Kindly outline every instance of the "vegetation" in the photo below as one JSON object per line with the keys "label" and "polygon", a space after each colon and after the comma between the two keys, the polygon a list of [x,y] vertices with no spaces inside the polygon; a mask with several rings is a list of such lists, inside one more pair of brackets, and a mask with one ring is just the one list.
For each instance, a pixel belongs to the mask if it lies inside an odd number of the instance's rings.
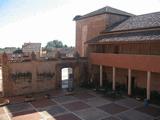
{"label": "vegetation", "polygon": [[22,49],[19,48],[12,53],[16,54],[22,54],[23,53]]}
{"label": "vegetation", "polygon": [[2,48],[0,48],[0,53],[3,53],[4,51],[4,49]]}
{"label": "vegetation", "polygon": [[52,50],[54,48],[63,48],[67,47],[67,45],[63,45],[63,43],[61,41],[57,40],[52,40],[54,41],[49,41],[45,47],[46,50]]}
{"label": "vegetation", "polygon": [[45,73],[37,73],[37,76],[39,80],[46,80],[44,79],[51,80],[55,75],[55,73],[47,72],[49,73],[43,72]]}
{"label": "vegetation", "polygon": [[0,50],[5,50],[2,48],[0,48]]}
{"label": "vegetation", "polygon": [[25,73],[22,72],[18,72],[20,73],[15,73],[11,74],[12,81],[13,80],[24,79],[32,79],[32,73],[28,72],[23,72]]}

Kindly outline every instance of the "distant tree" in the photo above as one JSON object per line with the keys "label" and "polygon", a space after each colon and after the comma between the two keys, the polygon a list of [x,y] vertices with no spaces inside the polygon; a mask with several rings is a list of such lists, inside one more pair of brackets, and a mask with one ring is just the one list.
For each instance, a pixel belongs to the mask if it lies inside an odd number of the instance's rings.
{"label": "distant tree", "polygon": [[22,54],[23,53],[22,49],[18,48],[16,48],[18,49],[13,52],[15,54]]}
{"label": "distant tree", "polygon": [[68,47],[65,43],[64,47],[67,48]]}
{"label": "distant tree", "polygon": [[4,51],[4,49],[2,48],[0,48],[0,53],[3,53]]}
{"label": "distant tree", "polygon": [[50,50],[54,48],[60,48],[67,47],[67,45],[63,45],[63,43],[61,41],[57,40],[52,40],[54,41],[49,41],[45,47],[46,50]]}
{"label": "distant tree", "polygon": [[0,50],[3,50],[3,48],[0,48]]}

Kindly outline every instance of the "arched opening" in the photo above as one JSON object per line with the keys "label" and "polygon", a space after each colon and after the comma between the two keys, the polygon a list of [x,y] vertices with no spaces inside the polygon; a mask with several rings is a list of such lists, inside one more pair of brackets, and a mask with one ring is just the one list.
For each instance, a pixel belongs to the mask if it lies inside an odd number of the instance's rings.
{"label": "arched opening", "polygon": [[67,68],[62,68],[61,71],[61,88],[65,89],[70,88],[74,87],[73,86],[73,69],[69,67]]}

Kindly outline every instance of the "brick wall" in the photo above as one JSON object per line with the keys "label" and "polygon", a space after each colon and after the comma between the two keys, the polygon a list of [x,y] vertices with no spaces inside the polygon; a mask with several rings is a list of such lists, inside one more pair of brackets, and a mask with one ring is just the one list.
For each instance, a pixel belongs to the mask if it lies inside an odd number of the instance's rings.
{"label": "brick wall", "polygon": [[106,25],[106,16],[104,13],[103,15],[99,15],[97,16],[91,17],[84,19],[76,21],[76,49],[80,54],[80,56],[84,56],[84,55],[86,51],[86,46],[84,44],[85,42],[98,35],[99,35],[100,32],[105,29]]}
{"label": "brick wall", "polygon": [[[85,59],[79,59],[77,63],[77,59],[70,59],[62,60],[64,59],[50,60],[51,61],[46,60],[44,61],[34,60],[27,62],[15,62],[15,63],[7,61],[7,56],[5,56],[3,62],[2,68],[3,74],[3,86],[4,90],[3,92],[5,96],[11,96],[27,94],[39,92],[46,91],[53,89],[61,88],[61,69],[63,68],[70,67],[73,69],[73,73],[74,79],[73,78],[74,87],[78,87],[81,79],[80,78],[82,75],[81,71],[82,72],[84,68],[80,66],[82,66],[87,63]],[[85,76],[88,76],[84,74],[82,74]]]}
{"label": "brick wall", "polygon": [[90,40],[95,37],[99,35],[100,33],[101,32],[113,25],[121,21],[122,21],[128,17],[126,16],[119,15],[113,14],[100,14],[102,15],[98,15],[82,19],[76,21],[76,49],[80,54],[82,56],[86,56],[87,54],[88,49],[87,44],[83,44],[87,41]]}

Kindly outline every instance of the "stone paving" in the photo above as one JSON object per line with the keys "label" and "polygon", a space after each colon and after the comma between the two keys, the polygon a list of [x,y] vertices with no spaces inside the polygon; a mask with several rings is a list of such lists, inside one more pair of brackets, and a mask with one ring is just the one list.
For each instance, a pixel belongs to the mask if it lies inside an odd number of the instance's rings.
{"label": "stone paving", "polygon": [[38,97],[37,98],[36,101],[32,102],[23,102],[24,100],[24,96],[14,97],[16,98],[11,98],[11,104],[6,106],[0,107],[0,120],[160,120],[160,106],[150,105],[146,108],[143,103],[136,100],[132,98],[124,97],[122,99],[114,100],[104,97],[97,93],[92,91],[82,89],[84,90],[78,90],[72,95],[68,95],[67,97],[63,91],[58,91],[50,92],[51,97],[50,99],[44,98],[44,94],[34,95]]}

